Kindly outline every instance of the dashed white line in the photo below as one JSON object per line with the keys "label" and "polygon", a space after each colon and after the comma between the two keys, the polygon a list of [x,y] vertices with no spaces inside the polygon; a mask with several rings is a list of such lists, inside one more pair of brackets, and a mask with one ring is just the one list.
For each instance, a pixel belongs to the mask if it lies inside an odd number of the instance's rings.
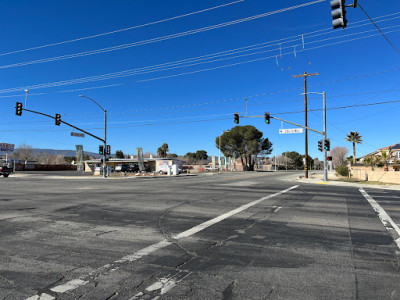
{"label": "dashed white line", "polygon": [[[235,209],[210,220],[200,224],[192,228],[174,236],[172,238],[177,240],[188,237],[224,220],[249,208],[261,202],[288,192],[298,187],[300,185],[296,185],[289,188],[243,205]],[[116,266],[128,261],[132,262],[150,254],[167,246],[173,243],[165,239],[159,242],[142,249],[133,254],[124,257],[110,264],[100,267],[97,271],[112,268],[111,270],[116,270],[120,267]],[[91,274],[84,276],[82,276],[78,279],[71,280],[64,284],[56,286],[50,289],[52,291],[61,294],[67,291],[73,290],[88,283],[87,277],[92,275],[96,272],[91,272]],[[52,296],[43,293],[40,296],[36,295],[28,298],[25,300],[38,300],[40,299],[49,300],[56,299]],[[51,297],[52,298],[43,298],[43,295]]]}
{"label": "dashed white line", "polygon": [[42,295],[36,295],[28,298],[25,300],[53,300],[56,298],[52,296],[45,293],[40,294]]}
{"label": "dashed white line", "polygon": [[89,282],[80,279],[76,279],[69,281],[63,285],[59,285],[55,287],[50,289],[52,291],[58,293],[63,293],[67,291],[75,289],[80,286],[87,284]]}
{"label": "dashed white line", "polygon": [[[161,295],[165,294],[173,288],[180,282],[192,273],[182,272],[180,272],[176,274],[170,274],[160,279],[146,288],[144,292],[140,292],[138,293],[134,296],[128,299],[129,300],[137,300],[142,299],[149,293],[153,295],[151,296],[154,296],[153,300],[158,299]],[[154,292],[158,292],[155,295]]]}
{"label": "dashed white line", "polygon": [[398,238],[394,238],[394,240],[399,249],[400,249],[400,230],[399,226],[395,223],[382,207],[367,193],[365,191],[363,188],[358,189],[361,193],[369,203],[378,215],[382,223],[388,231],[395,230],[398,236]]}

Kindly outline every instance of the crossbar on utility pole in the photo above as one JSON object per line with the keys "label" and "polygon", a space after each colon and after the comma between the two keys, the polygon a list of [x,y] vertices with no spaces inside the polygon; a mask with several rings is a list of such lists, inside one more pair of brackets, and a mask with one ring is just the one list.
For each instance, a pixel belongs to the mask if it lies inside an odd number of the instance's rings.
{"label": "crossbar on utility pole", "polygon": [[305,115],[305,129],[306,127],[305,134],[305,178],[308,178],[308,132],[307,128],[308,124],[308,117],[307,112],[308,114],[307,95],[307,78],[310,76],[316,76],[320,74],[316,73],[309,74],[305,71],[304,74],[298,75],[294,75],[291,77],[296,78],[304,77],[304,95]]}

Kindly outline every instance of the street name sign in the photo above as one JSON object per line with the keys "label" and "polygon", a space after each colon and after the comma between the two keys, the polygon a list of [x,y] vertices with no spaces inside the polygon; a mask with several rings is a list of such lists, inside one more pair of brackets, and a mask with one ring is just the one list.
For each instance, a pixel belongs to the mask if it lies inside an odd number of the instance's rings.
{"label": "street name sign", "polygon": [[303,133],[303,128],[293,128],[291,129],[279,129],[279,134],[286,134],[299,133]]}
{"label": "street name sign", "polygon": [[86,136],[84,135],[86,134],[82,133],[71,132],[71,136],[79,137],[83,137],[82,138]]}

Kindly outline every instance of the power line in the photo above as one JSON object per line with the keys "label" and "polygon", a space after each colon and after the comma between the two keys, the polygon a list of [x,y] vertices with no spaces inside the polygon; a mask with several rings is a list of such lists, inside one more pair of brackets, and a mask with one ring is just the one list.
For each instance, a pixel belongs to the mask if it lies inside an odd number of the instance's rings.
{"label": "power line", "polygon": [[133,47],[140,46],[148,44],[181,37],[195,34],[225,27],[238,24],[273,15],[296,9],[308,6],[326,1],[324,0],[318,0],[310,2],[290,7],[274,11],[249,17],[218,24],[178,33],[173,34],[169,35],[136,42],[109,47],[93,50],[59,56],[48,58],[41,59],[25,62],[16,63],[2,66],[0,68],[6,68],[23,66],[56,61],[98,54],[112,51],[121,50]]}
{"label": "power line", "polygon": [[198,14],[209,11],[228,6],[242,2],[246,0],[239,0],[216,6],[197,11],[181,15],[173,17],[160,20],[147,23],[130,27],[119,29],[112,31],[79,38],[64,41],[60,42],[52,43],[44,45],[18,50],[13,51],[0,54],[1,57],[6,55],[29,51],[43,48],[55,46],[84,40],[113,34],[130,30],[144,27],[161,23],[182,18],[193,15]]}
{"label": "power line", "polygon": [[[156,65],[123,71],[85,77],[80,78],[55,82],[15,88],[0,90],[0,93],[4,93],[27,89],[33,89],[46,88],[83,83],[105,80],[149,73],[157,71],[163,71],[180,67],[186,67],[196,65],[203,63],[209,63],[226,59],[231,59],[239,57],[239,56],[225,58],[216,60],[197,63],[191,63],[191,61],[201,60],[204,58],[210,58],[217,57],[221,54],[223,56],[227,55],[227,52],[232,52],[229,54],[234,54],[233,51],[240,51],[238,52],[247,51],[252,47],[258,46],[263,44],[258,44],[249,46],[202,56],[193,58]],[[245,61],[233,64],[224,65],[209,69],[194,71],[194,73],[201,72],[209,70],[222,68],[245,63],[249,63],[255,61],[263,60],[276,57],[276,55],[265,57],[254,60]],[[299,50],[299,52],[311,50],[331,45],[368,37],[374,36],[376,35],[369,35],[350,40],[345,40],[330,44],[322,45],[307,49]],[[193,72],[186,72],[184,73],[164,76],[142,80],[140,81],[146,81],[172,77],[180,76],[192,73]],[[258,54],[260,53],[251,53],[247,55],[240,55],[240,57]],[[291,55],[292,51],[287,53],[283,53],[282,55]],[[297,46],[295,45],[287,47],[283,48],[285,49]],[[318,41],[313,41],[305,44],[315,43]],[[189,63],[185,65],[181,65],[182,62]],[[351,35],[357,35],[361,33],[354,33]],[[330,38],[335,40],[336,37]],[[394,28],[390,26],[386,28]],[[323,41],[329,40],[327,38]],[[399,30],[393,30],[394,32]],[[267,44],[272,42],[267,42]]]}
{"label": "power line", "polygon": [[381,34],[386,40],[397,52],[400,56],[400,51],[388,38],[382,31],[379,27],[374,21],[363,8],[358,1],[358,5],[360,8],[373,24]]}
{"label": "power line", "polygon": [[[180,60],[146,67],[134,69],[140,71],[138,70],[144,71],[148,69],[158,69],[161,67],[166,67],[170,65],[175,65],[180,64],[194,60],[199,60],[210,59],[216,56],[225,56],[230,54],[234,54],[234,52],[244,52],[259,49],[266,47],[279,46],[279,50],[290,48],[293,48],[304,45],[304,35],[308,38],[318,37],[317,36],[329,34],[333,34],[333,31],[325,32],[326,28],[322,30],[316,31],[310,33],[306,33],[301,35],[297,35],[277,40],[234,49],[201,56],[197,57]],[[57,61],[53,58],[46,58],[48,59],[43,59],[6,65],[0,66],[0,69],[10,68],[51,61]],[[311,42],[307,42],[306,44],[310,44],[327,40],[360,34],[372,31],[372,30],[362,32],[339,36],[323,40],[319,40]],[[282,48],[282,44],[298,41],[303,40],[303,45],[297,44]],[[400,18],[399,16],[388,19],[383,19],[378,22],[383,22],[391,20]],[[368,24],[361,24],[352,28],[364,26]],[[390,26],[383,29],[388,29],[397,26]],[[61,58],[58,60],[63,60],[65,56],[58,56]],[[318,32],[318,34],[312,34]],[[140,41],[135,43],[141,43]]]}
{"label": "power line", "polygon": [[[163,79],[176,77],[193,74],[199,73],[201,72],[215,70],[245,64],[265,60],[278,57],[277,55],[269,56],[240,62],[209,68],[193,71],[186,72],[170,75],[162,76],[146,79],[135,81],[138,82],[145,82]],[[298,52],[308,51],[318,49],[324,47],[335,45],[343,43],[371,37],[379,35],[380,34],[373,34],[368,36],[360,37],[348,40],[340,41],[333,43],[314,47],[310,48],[302,49],[298,50]],[[293,55],[293,52],[288,52],[286,53],[282,53],[281,56]],[[397,32],[400,30],[393,30],[387,33]]]}
{"label": "power line", "polygon": [[[178,122],[156,123],[149,123],[136,125],[120,126],[109,126],[108,129],[115,128],[138,127],[144,126],[161,125],[179,124],[196,123],[214,121],[233,119],[231,118],[215,118],[203,120],[198,120]],[[332,107],[326,109],[328,110],[333,110],[346,109],[350,108],[371,106],[387,104],[400,103],[400,100],[395,100],[391,101],[386,101],[378,102],[363,104],[357,104],[344,106]],[[280,115],[291,114],[304,113],[304,109],[299,111],[280,112],[274,113],[271,115]],[[210,117],[210,115],[206,115],[204,116],[200,116],[180,118],[163,119],[163,121],[170,120],[168,121],[180,120],[190,118],[195,118]],[[26,130],[12,129],[10,130],[0,130],[1,131],[33,131],[58,131],[56,130]],[[94,128],[87,128],[84,130],[103,130],[103,127],[96,127]],[[212,117],[217,117],[222,116],[233,115],[233,112],[229,114],[216,115],[212,115]],[[321,111],[324,109],[312,109],[308,112],[314,112]],[[158,120],[144,120],[142,121],[136,121],[139,122],[153,122]],[[132,121],[122,121],[120,122],[111,122],[114,123],[132,123]],[[69,129],[64,131],[70,131]]]}

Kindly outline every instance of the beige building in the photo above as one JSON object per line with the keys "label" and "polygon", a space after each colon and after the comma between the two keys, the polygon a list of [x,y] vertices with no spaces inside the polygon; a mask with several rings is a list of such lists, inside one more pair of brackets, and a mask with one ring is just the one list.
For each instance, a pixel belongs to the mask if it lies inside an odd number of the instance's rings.
{"label": "beige building", "polygon": [[[171,158],[145,158],[143,159],[145,170],[149,172],[158,172],[163,169],[167,166],[177,165],[181,170],[184,163],[180,160]],[[106,163],[106,165],[112,167],[114,170],[117,165],[138,165],[139,163],[138,159],[130,158],[132,159],[122,159],[110,158]],[[96,167],[102,167],[101,159],[93,159],[84,161],[84,166],[85,172],[95,172]]]}
{"label": "beige building", "polygon": [[363,163],[365,158],[373,156],[378,156],[382,157],[382,152],[385,151],[386,151],[387,155],[389,154],[390,147],[392,151],[392,155],[389,160],[389,163],[393,163],[397,160],[400,160],[400,143],[398,143],[393,145],[384,147],[377,150],[360,158],[359,162]]}

